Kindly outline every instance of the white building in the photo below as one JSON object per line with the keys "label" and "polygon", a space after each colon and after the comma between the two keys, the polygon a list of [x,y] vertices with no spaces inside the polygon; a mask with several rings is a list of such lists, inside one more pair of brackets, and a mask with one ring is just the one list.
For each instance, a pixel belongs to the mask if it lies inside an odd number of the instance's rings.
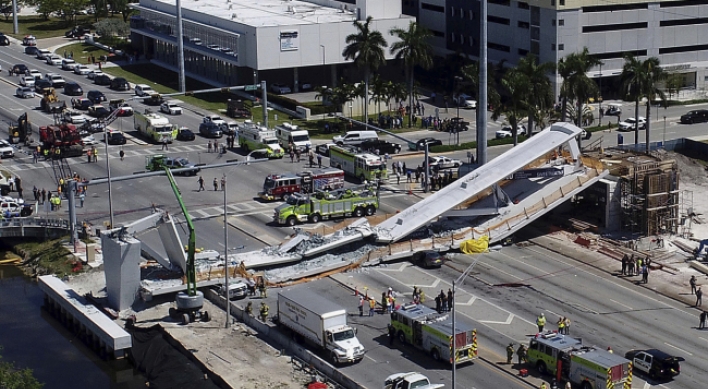
{"label": "white building", "polygon": [[[640,59],[658,57],[664,70],[682,74],[685,87],[705,91],[708,62],[708,0],[667,0],[657,1],[635,0],[526,0],[488,0],[488,59],[494,63],[505,59],[508,65],[513,65],[528,53],[533,53],[543,62],[555,62],[569,54],[587,47],[591,54],[604,61],[602,68],[595,69],[588,75],[602,81],[603,96],[612,98],[619,88],[619,74],[624,63],[623,55],[630,52]],[[433,31],[433,42],[439,54],[460,52],[475,60],[479,53],[479,1],[459,0],[402,0],[404,12],[416,17],[420,24]]]}
{"label": "white building", "polygon": [[[347,63],[342,56],[346,37],[356,31],[353,21],[364,21],[368,15],[373,17],[372,28],[381,32],[390,45],[397,40],[388,33],[393,27],[406,28],[415,18],[402,14],[400,0],[357,0],[350,3],[330,0],[260,0],[256,1],[238,0],[181,0],[186,73],[208,78],[225,85],[251,84],[264,79],[270,84],[277,83],[288,85],[297,91],[300,84],[306,82],[315,85],[334,85],[337,78],[337,66]],[[139,4],[131,4],[140,14],[131,18],[132,39],[143,53],[173,69],[177,68],[177,47],[176,8],[173,0],[140,0]],[[392,59],[391,51],[385,50],[387,58]]]}

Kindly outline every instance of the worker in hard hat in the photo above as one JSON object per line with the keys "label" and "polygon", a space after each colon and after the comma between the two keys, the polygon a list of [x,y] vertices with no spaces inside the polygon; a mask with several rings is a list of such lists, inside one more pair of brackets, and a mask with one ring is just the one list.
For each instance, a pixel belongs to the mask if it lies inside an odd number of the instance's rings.
{"label": "worker in hard hat", "polygon": [[253,316],[253,310],[252,303],[253,302],[249,301],[245,309],[245,313],[249,316]]}
{"label": "worker in hard hat", "polygon": [[261,321],[265,322],[263,323],[267,322],[269,310],[269,308],[267,304],[264,303],[266,302],[261,302],[260,313]]}
{"label": "worker in hard hat", "polygon": [[514,344],[512,343],[510,343],[506,349],[507,355],[507,364],[511,364],[512,362],[513,357],[514,353]]}
{"label": "worker in hard hat", "polygon": [[546,322],[545,314],[543,313],[541,313],[538,317],[536,323],[538,327],[538,332],[541,333],[543,332]]}

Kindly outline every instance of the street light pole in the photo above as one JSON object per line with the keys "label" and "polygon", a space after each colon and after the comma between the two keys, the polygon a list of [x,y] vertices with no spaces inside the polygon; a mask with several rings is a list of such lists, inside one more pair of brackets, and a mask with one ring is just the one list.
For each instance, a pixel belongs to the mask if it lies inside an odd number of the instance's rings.
{"label": "street light pole", "polygon": [[602,103],[603,99],[602,94],[603,93],[602,88],[602,62],[600,62],[599,69],[600,73],[599,74],[600,79],[599,83],[600,85],[600,90],[599,109],[600,113],[599,114],[600,121],[601,123],[602,117]]}
{"label": "street light pole", "polygon": [[108,152],[108,139],[107,134],[108,128],[106,125],[104,128],[104,137],[106,161],[108,185],[109,214],[109,221],[110,225],[109,229],[114,228],[114,217],[112,201],[112,196],[111,175],[110,164],[109,160],[110,160]]}
{"label": "street light pole", "polygon": [[429,148],[428,141],[424,141],[425,149],[425,164],[424,193],[428,193],[429,191],[429,185],[431,181],[430,173],[429,158]]}
{"label": "street light pole", "polygon": [[227,185],[226,174],[224,173],[222,177],[223,181],[222,189],[223,193],[224,231],[224,267],[225,271],[224,278],[224,288],[226,300],[226,313],[225,328],[229,328],[231,315],[230,310],[229,276],[228,243],[228,224],[227,217],[228,219],[227,208]]}
{"label": "street light pole", "polygon": [[452,335],[453,339],[452,346],[452,389],[456,389],[456,336],[457,332],[456,325],[456,311],[454,301],[456,301],[456,284],[463,281],[465,277],[469,274],[478,261],[480,256],[476,256],[474,260],[457,279],[452,282],[452,289],[453,303],[450,308],[451,312],[452,324]]}
{"label": "street light pole", "polygon": [[665,148],[666,146],[665,147],[666,138],[665,140],[666,128],[666,116],[663,117],[664,122],[663,131],[663,142]]}

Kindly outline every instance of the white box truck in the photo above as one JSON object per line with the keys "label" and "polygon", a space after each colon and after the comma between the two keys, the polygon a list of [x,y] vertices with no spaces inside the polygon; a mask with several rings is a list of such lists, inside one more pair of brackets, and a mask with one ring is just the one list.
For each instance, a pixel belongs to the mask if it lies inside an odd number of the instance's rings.
{"label": "white box truck", "polygon": [[309,137],[309,132],[306,130],[300,130],[297,125],[295,125],[288,123],[283,123],[274,128],[276,135],[282,146],[286,148],[292,145],[301,151],[305,150],[312,147],[312,144]]}
{"label": "white box truck", "polygon": [[363,346],[356,337],[355,330],[347,324],[347,313],[344,308],[309,289],[289,289],[278,292],[277,321],[283,326],[287,328],[319,348],[327,351],[332,362],[336,364],[348,362],[357,362],[364,358],[365,351]]}

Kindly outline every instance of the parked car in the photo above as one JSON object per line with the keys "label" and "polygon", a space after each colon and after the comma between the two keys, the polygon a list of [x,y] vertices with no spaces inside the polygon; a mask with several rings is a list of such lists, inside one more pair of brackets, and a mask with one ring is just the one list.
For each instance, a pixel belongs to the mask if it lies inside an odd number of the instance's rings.
{"label": "parked car", "polygon": [[148,96],[153,94],[156,93],[149,85],[143,84],[139,84],[135,86],[134,91],[136,96]]}
{"label": "parked car", "polygon": [[42,78],[35,81],[35,83],[34,88],[36,93],[41,94],[42,94],[45,89],[53,87],[51,81]]}
{"label": "parked car", "polygon": [[92,101],[86,98],[72,98],[71,101],[72,107],[73,109],[86,110],[94,104]]}
{"label": "parked car", "polygon": [[185,127],[182,127],[178,129],[177,140],[184,141],[194,141],[196,137],[195,138],[195,134],[192,131]]}
{"label": "parked car", "polygon": [[[429,156],[428,161],[431,168],[444,169],[453,168],[459,168],[462,164],[461,160],[454,159],[444,156]],[[425,166],[425,161],[423,161],[423,166]]]}
{"label": "parked car", "polygon": [[51,55],[51,52],[47,49],[37,49],[36,54],[36,58],[42,60],[46,60],[47,57]]}
{"label": "parked car", "polygon": [[392,154],[397,154],[401,152],[402,146],[399,144],[386,141],[380,139],[376,140],[370,140],[362,142],[359,146],[362,150],[374,153],[378,153],[379,155]]}
{"label": "parked car", "polygon": [[280,94],[287,94],[292,92],[289,86],[283,84],[279,84],[275,83],[270,85],[270,88],[273,93]]}
{"label": "parked car", "polygon": [[78,75],[87,75],[91,70],[87,65],[79,64],[78,64],[73,68],[73,72]]}
{"label": "parked car", "polygon": [[441,140],[430,137],[426,137],[421,139],[414,143],[409,143],[409,149],[413,151],[424,150],[425,150],[425,146],[426,142],[428,144],[428,148],[435,146],[441,145],[443,144]]}
{"label": "parked car", "polygon": [[0,140],[0,158],[13,158],[14,156],[14,149],[10,143],[8,141],[4,140]]}
{"label": "parked car", "polygon": [[34,55],[36,56],[39,49],[35,46],[27,46],[24,51],[26,53],[24,54]]}
{"label": "parked car", "polygon": [[122,132],[118,131],[109,130],[106,135],[108,145],[122,145],[126,144],[127,140]]}
{"label": "parked car", "polygon": [[10,39],[2,33],[0,33],[0,46],[9,46],[10,44]]}
{"label": "parked car", "polygon": [[639,131],[645,129],[646,125],[646,119],[643,117],[639,117],[638,119],[631,117],[619,123],[618,130],[621,131],[633,131],[635,127],[635,123],[639,122],[638,125]]}
{"label": "parked car", "polygon": [[56,55],[50,55],[46,57],[45,61],[48,65],[59,66],[62,64],[62,59],[60,56]]}
{"label": "parked car", "polygon": [[622,105],[620,104],[619,104],[612,103],[608,104],[604,114],[607,115],[612,116],[616,116],[621,115],[622,111]]}
{"label": "parked car", "polygon": [[96,90],[91,90],[87,93],[86,97],[95,104],[99,104],[104,101],[107,101],[107,99],[103,92]]}
{"label": "parked car", "polygon": [[182,113],[182,108],[179,106],[177,101],[171,100],[165,102],[161,104],[160,109],[161,112],[166,113],[172,115],[181,115]]}
{"label": "parked car", "polygon": [[35,93],[32,87],[26,86],[22,86],[18,88],[17,88],[15,93],[17,97],[24,98],[31,98],[35,97]]}
{"label": "parked car", "polygon": [[441,130],[446,132],[467,131],[469,130],[469,125],[470,123],[459,117],[453,117],[448,121],[446,126],[444,126]]}
{"label": "parked car", "polygon": [[708,122],[708,110],[693,110],[681,116],[680,121],[685,124],[692,124],[697,123]]}
{"label": "parked car", "polygon": [[207,115],[203,117],[203,123],[212,123],[218,126],[219,126],[226,123],[220,116],[215,114],[210,114],[212,115]]}
{"label": "parked car", "polygon": [[83,90],[79,84],[75,82],[71,81],[73,82],[69,82],[64,85],[64,94],[68,95],[69,96],[79,96],[83,95]]}
{"label": "parked car", "polygon": [[110,85],[110,89],[120,91],[126,91],[130,90],[130,85],[128,81],[125,78],[121,77],[117,77],[112,80],[111,81]]}
{"label": "parked car", "polygon": [[461,94],[456,98],[456,102],[459,107],[466,109],[476,109],[477,105],[477,101],[473,99],[472,100],[472,96],[465,94]]}
{"label": "parked car", "polygon": [[23,39],[23,43],[21,43],[25,46],[36,46],[37,42],[36,41],[36,37],[32,35],[26,35]]}
{"label": "parked car", "polygon": [[108,109],[101,105],[96,104],[88,108],[88,114],[93,117],[101,119],[106,117],[110,115],[110,111]]}
{"label": "parked car", "polygon": [[203,136],[209,138],[221,138],[223,135],[221,130],[218,125],[212,122],[202,122],[199,127],[199,133]]}
{"label": "parked car", "polygon": [[223,134],[230,135],[236,135],[237,132],[239,127],[237,123],[231,121],[229,122],[225,122],[220,125],[220,129],[221,129]]}
{"label": "parked car", "polygon": [[19,84],[22,86],[31,87],[33,87],[35,83],[35,78],[32,76],[22,76],[21,75]]}
{"label": "parked car", "polygon": [[15,64],[12,68],[13,75],[14,74],[20,75],[23,74],[27,74],[25,73],[29,70],[28,67],[24,64]]}
{"label": "parked car", "polygon": [[85,146],[97,145],[99,143],[95,138],[93,135],[89,135],[82,137],[82,141]]}
{"label": "parked car", "polygon": [[81,112],[77,111],[69,110],[70,111],[65,111],[63,119],[67,122],[69,123],[76,124],[82,124],[87,121],[87,119]]}
{"label": "parked car", "polygon": [[200,168],[196,166],[187,159],[183,157],[177,157],[173,158],[169,157],[163,160],[163,164],[170,169],[191,169],[175,173],[175,175],[194,176],[200,171]]}
{"label": "parked car", "polygon": [[444,256],[437,251],[433,250],[423,250],[414,253],[412,257],[412,262],[417,265],[426,268],[441,267],[443,263]]}
{"label": "parked car", "polygon": [[75,60],[67,58],[66,58],[62,60],[61,65],[62,70],[73,71],[75,66],[77,65]]}
{"label": "parked car", "polygon": [[300,90],[304,92],[313,90],[313,86],[312,83],[308,82],[301,82],[300,85]]}
{"label": "parked car", "polygon": [[96,76],[103,75],[105,74],[100,70],[90,70],[87,74],[87,78],[93,80],[94,80]]}
{"label": "parked car", "polygon": [[101,74],[94,77],[94,84],[104,86],[110,86],[112,81],[111,77],[105,74]]}
{"label": "parked car", "polygon": [[[500,139],[509,138],[513,136],[512,127],[508,125],[503,127],[495,132],[495,137],[496,139]],[[517,135],[525,134],[526,130],[526,129],[524,125],[518,124],[517,125]]]}
{"label": "parked car", "polygon": [[132,116],[134,113],[133,107],[123,101],[121,98],[117,100],[111,100],[108,105],[108,108],[111,113],[116,110],[120,111],[116,115],[119,117],[123,117]]}
{"label": "parked car", "polygon": [[36,69],[29,69],[25,71],[25,75],[33,77],[36,81],[38,78],[42,78],[42,75],[40,71]]}
{"label": "parked car", "polygon": [[330,153],[329,151],[330,147],[335,146],[335,144],[333,143],[326,143],[324,144],[320,144],[315,147],[315,151],[316,153],[326,157],[329,157]]}
{"label": "parked car", "polygon": [[90,28],[82,26],[75,26],[75,27],[65,33],[65,37],[70,38],[75,38],[84,36],[86,34],[90,34]]}
{"label": "parked car", "polygon": [[641,372],[652,378],[669,379],[679,375],[680,373],[680,363],[686,360],[682,357],[676,357],[657,349],[650,349],[646,350],[630,350],[625,354],[625,358],[632,361],[635,371]]}
{"label": "parked car", "polygon": [[48,73],[45,75],[45,79],[51,82],[53,88],[63,88],[66,83],[66,82],[60,74],[54,73]]}

